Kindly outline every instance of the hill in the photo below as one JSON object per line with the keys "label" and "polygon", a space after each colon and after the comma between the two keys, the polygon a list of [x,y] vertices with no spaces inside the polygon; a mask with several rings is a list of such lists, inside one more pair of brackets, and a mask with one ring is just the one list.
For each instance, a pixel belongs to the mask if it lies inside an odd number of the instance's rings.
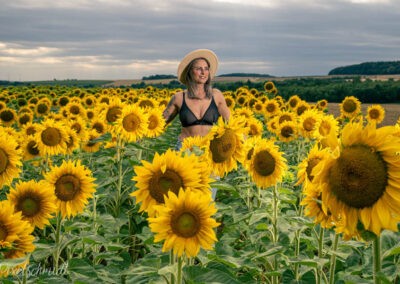
{"label": "hill", "polygon": [[385,75],[400,74],[400,61],[381,61],[377,62],[366,62],[359,64],[345,66],[332,69],[329,73],[329,75]]}

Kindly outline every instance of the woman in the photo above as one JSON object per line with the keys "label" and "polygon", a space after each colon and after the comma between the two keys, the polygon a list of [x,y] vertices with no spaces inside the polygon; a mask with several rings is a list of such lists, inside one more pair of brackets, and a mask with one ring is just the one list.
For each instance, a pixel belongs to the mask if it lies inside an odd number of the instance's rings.
{"label": "woman", "polygon": [[179,113],[179,117],[182,127],[181,132],[178,138],[176,149],[180,149],[184,138],[192,136],[204,136],[208,133],[212,126],[218,119],[221,115],[225,120],[229,120],[230,112],[223,95],[218,89],[212,88],[211,81],[215,75],[218,67],[218,59],[213,51],[205,49],[198,49],[187,54],[179,64],[177,73],[179,81],[188,88],[173,95],[166,108],[163,113],[166,123],[171,122]]}

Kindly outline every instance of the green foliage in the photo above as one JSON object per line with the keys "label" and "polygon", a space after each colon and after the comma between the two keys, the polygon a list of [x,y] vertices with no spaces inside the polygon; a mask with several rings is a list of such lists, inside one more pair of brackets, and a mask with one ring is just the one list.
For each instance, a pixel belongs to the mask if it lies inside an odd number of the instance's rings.
{"label": "green foliage", "polygon": [[359,64],[352,65],[334,68],[329,73],[329,75],[383,75],[396,74],[400,74],[400,61],[380,61],[378,62],[366,62]]}

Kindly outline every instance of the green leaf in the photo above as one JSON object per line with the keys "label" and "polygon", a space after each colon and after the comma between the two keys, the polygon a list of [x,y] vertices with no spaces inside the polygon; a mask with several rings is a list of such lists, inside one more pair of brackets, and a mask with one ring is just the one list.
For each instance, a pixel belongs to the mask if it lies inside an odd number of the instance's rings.
{"label": "green leaf", "polygon": [[68,261],[68,270],[71,274],[71,278],[75,280],[85,280],[90,279],[97,278],[97,274],[95,269],[87,262],[83,259],[73,258]]}
{"label": "green leaf", "polygon": [[205,268],[198,266],[190,266],[188,267],[184,267],[183,272],[184,270],[184,277],[187,283],[197,284],[202,283],[218,283],[241,284],[242,282],[237,280],[237,278],[235,275],[229,274],[225,271],[215,269]]}

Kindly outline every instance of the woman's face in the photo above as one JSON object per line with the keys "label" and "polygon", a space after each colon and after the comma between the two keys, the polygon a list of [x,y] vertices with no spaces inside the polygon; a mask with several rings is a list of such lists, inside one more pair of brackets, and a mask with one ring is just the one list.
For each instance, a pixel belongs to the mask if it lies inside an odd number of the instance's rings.
{"label": "woman's face", "polygon": [[208,81],[210,72],[209,69],[209,67],[207,61],[203,59],[196,59],[198,60],[194,61],[191,71],[192,71],[192,77],[195,82],[204,84]]}

